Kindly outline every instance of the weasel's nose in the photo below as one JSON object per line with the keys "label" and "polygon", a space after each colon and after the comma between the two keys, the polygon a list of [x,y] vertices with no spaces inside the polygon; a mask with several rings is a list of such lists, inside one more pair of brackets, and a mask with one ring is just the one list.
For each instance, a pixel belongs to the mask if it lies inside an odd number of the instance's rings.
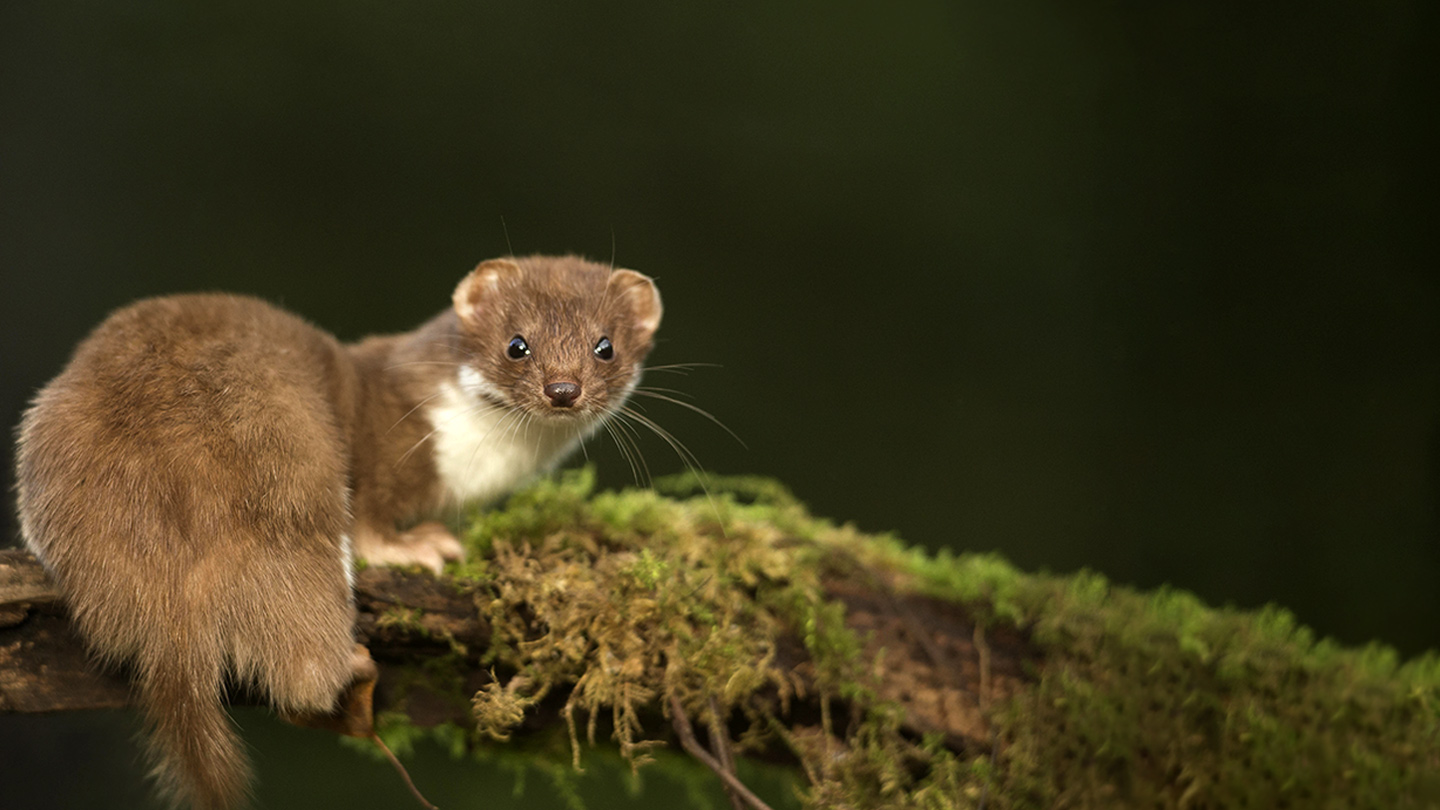
{"label": "weasel's nose", "polygon": [[544,386],[544,393],[554,407],[561,408],[571,407],[580,396],[581,388],[578,383],[566,381],[550,383]]}

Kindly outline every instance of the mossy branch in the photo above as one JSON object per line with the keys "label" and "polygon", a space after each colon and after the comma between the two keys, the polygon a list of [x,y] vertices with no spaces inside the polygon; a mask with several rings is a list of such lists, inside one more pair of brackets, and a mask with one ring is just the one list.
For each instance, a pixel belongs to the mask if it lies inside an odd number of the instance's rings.
{"label": "mossy branch", "polygon": [[[1278,608],[1249,612],[1209,608],[1182,591],[1139,593],[1085,572],[1066,577],[1023,574],[993,555],[932,555],[812,517],[779,485],[758,478],[715,481],[699,496],[693,479],[662,484],[672,497],[646,491],[593,494],[590,474],[578,471],[519,494],[502,510],[476,515],[466,535],[471,558],[444,578],[387,569],[365,569],[358,575],[359,633],[382,668],[376,708],[397,739],[437,724],[471,743],[561,737],[579,767],[585,744],[610,739],[632,763],[643,765],[656,745],[681,746],[723,773],[735,803],[764,803],[735,783],[731,753],[794,763],[809,782],[803,801],[813,807],[1019,808],[1038,807],[1428,807],[1440,804],[1440,659],[1433,654],[1402,665],[1386,647],[1347,649],[1319,640]],[[87,661],[39,567],[23,552],[0,552],[0,712],[123,706],[128,694],[122,678],[97,672]]]}

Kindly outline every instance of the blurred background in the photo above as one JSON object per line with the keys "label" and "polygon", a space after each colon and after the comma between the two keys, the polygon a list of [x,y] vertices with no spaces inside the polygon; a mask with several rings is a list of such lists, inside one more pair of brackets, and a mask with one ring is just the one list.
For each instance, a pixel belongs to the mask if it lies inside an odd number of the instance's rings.
{"label": "blurred background", "polygon": [[[1379,639],[1408,656],[1440,644],[1440,281],[1434,240],[1435,6],[1403,0],[1271,10],[1236,1],[1195,5],[1037,0],[873,3],[408,3],[6,0],[0,11],[0,414],[7,426],[105,313],[143,295],[210,288],[253,293],[291,308],[344,338],[410,328],[446,305],[454,282],[479,260],[509,253],[574,251],[657,277],[667,306],[653,363],[718,363],[648,383],[685,389],[749,445],[682,409],[656,403],[649,413],[682,439],[709,471],[779,476],[819,513],[933,548],[1000,551],[1025,569],[1094,569],[1123,584],[1188,588],[1214,604],[1284,604],[1320,633],[1353,644]],[[0,778],[6,807],[147,807],[127,713],[0,720]],[[261,772],[263,807],[405,806],[409,799],[392,775],[322,737],[241,712]],[[416,779],[445,808],[506,806],[512,777],[421,750]],[[603,436],[591,449],[607,486],[631,483],[630,468]],[[683,469],[662,441],[645,442],[655,474]],[[689,802],[656,777],[642,802],[656,807]],[[516,807],[559,801],[539,784]],[[5,508],[4,539],[18,538],[12,503]],[[597,776],[592,796],[619,789]]]}

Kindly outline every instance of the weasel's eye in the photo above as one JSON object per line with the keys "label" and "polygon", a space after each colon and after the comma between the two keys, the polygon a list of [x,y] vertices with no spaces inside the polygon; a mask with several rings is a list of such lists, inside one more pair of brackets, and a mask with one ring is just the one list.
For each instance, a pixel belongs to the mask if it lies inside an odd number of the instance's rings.
{"label": "weasel's eye", "polygon": [[519,360],[531,354],[529,347],[525,340],[521,337],[517,335],[510,340],[507,349],[507,356],[513,360]]}
{"label": "weasel's eye", "polygon": [[614,349],[612,343],[607,337],[602,337],[597,343],[593,351],[596,357],[603,361],[611,361],[614,357]]}

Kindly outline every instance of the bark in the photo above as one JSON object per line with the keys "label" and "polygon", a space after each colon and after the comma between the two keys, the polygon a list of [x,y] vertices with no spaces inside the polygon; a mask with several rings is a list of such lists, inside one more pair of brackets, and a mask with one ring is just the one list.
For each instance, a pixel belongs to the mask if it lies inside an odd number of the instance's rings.
{"label": "bark", "polygon": [[[868,582],[828,579],[827,595],[846,603],[848,625],[867,639],[865,656],[881,666],[881,697],[904,707],[904,726],[917,734],[940,733],[953,751],[990,746],[990,733],[981,705],[1014,692],[1037,655],[1017,634],[1003,634],[977,643],[975,627],[961,607],[936,599],[893,593],[872,577]],[[57,592],[33,556],[20,550],[0,550],[0,712],[29,713],[125,707],[130,699],[125,673],[102,669],[88,657],[83,643],[70,627]],[[392,708],[394,673],[452,649],[451,639],[473,650],[485,650],[491,631],[476,609],[476,590],[445,578],[388,568],[366,568],[356,576],[357,636],[368,646],[381,671],[375,706],[377,713]],[[460,719],[469,696],[491,679],[472,654],[459,694],[407,694],[403,710],[420,726]],[[794,639],[781,647],[790,667],[806,672],[804,646]],[[792,708],[796,718],[819,718],[820,706],[801,703]],[[386,620],[399,608],[414,617],[401,624]],[[541,714],[546,722],[563,722],[555,711]]]}
{"label": "bark", "polygon": [[[812,606],[816,598],[843,604],[844,623],[863,647],[839,676],[821,635],[775,638],[767,666],[785,673],[785,689],[767,686],[734,704],[724,704],[728,673],[707,673],[704,690],[686,699],[635,683],[646,695],[614,729],[623,754],[626,729],[643,728],[644,742],[671,728],[667,743],[717,772],[736,807],[765,808],[735,777],[730,741],[747,739],[745,754],[798,764],[809,782],[806,807],[1010,809],[1049,807],[1221,808],[1235,806],[1350,806],[1411,808],[1440,807],[1440,657],[1429,655],[1404,664],[1380,644],[1348,651],[1315,636],[1278,607],[1249,612],[1211,608],[1181,591],[1136,592],[1088,572],[1062,576],[1024,574],[991,555],[929,556],[844,528],[797,524],[791,509],[790,527],[830,553],[787,557],[819,590],[794,589]],[[553,556],[555,565],[570,565],[499,613],[500,593],[469,582],[386,568],[366,568],[357,575],[357,633],[381,670],[373,698],[376,712],[400,712],[420,727],[453,720],[473,729],[472,695],[508,693],[527,679],[501,670],[499,688],[481,659],[494,636],[523,639],[532,661],[563,661],[570,638],[527,617],[542,596],[571,606],[632,604],[576,597],[583,572],[601,569],[617,552],[631,582],[659,570],[641,553],[592,542],[591,556]],[[124,673],[102,671],[89,660],[43,570],[27,552],[0,550],[0,712],[38,712],[123,707],[129,696]],[[516,735],[578,735],[565,683],[524,704]],[[728,549],[800,547],[785,538],[757,541],[735,523]],[[527,542],[506,548],[514,584],[537,562]],[[512,514],[547,514],[582,503],[551,493],[556,500],[520,504]],[[584,676],[604,677],[613,664],[602,656]],[[759,717],[774,734],[742,735]],[[610,612],[570,626],[592,627]],[[651,633],[655,626],[627,626],[626,632]],[[647,600],[643,588],[626,599]]]}

